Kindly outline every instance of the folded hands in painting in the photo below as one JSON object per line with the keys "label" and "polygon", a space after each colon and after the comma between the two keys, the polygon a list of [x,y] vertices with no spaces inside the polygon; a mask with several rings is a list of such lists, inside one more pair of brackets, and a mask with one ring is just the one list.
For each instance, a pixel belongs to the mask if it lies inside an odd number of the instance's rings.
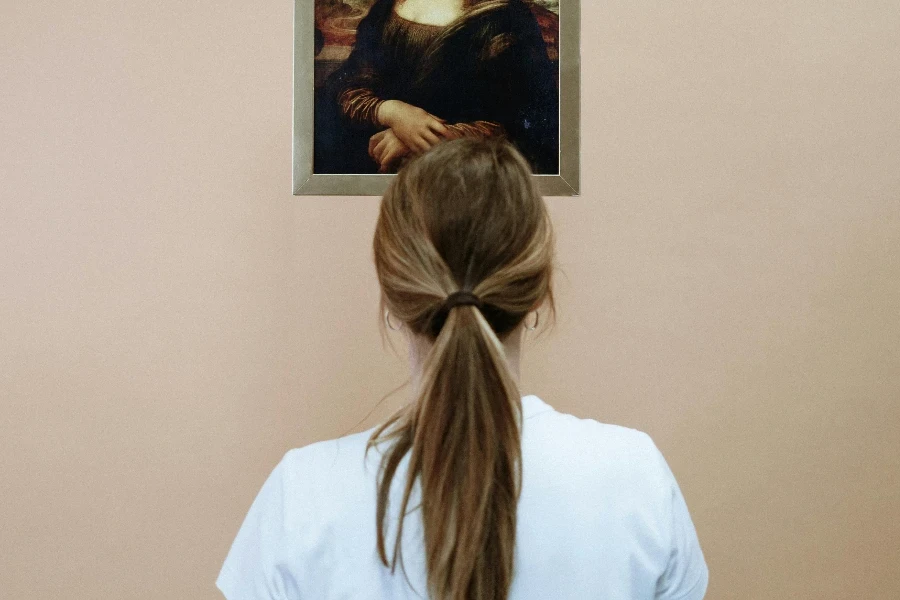
{"label": "folded hands in painting", "polygon": [[411,153],[410,149],[398,138],[392,129],[386,129],[371,137],[369,143],[369,154],[379,165],[379,172],[386,173],[392,170],[398,165],[400,161]]}
{"label": "folded hands in painting", "polygon": [[387,100],[379,106],[377,116],[379,123],[388,128],[370,137],[369,154],[379,164],[381,172],[387,172],[396,166],[398,162],[408,155],[426,151],[443,139],[455,137],[452,130],[447,127],[444,120],[418,107],[396,100]]}
{"label": "folded hands in painting", "polygon": [[424,152],[441,140],[438,136],[446,136],[449,132],[444,120],[433,115],[421,108],[398,100],[388,100],[381,103],[378,109],[377,118],[381,124],[393,130],[395,134],[410,150]]}

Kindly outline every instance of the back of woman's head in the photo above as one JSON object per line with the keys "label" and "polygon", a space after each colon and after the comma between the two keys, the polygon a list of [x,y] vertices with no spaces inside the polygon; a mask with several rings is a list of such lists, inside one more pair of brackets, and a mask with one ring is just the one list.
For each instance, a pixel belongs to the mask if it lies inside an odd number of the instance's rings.
{"label": "back of woman's head", "polygon": [[[415,482],[419,477],[429,593],[432,600],[505,600],[512,582],[517,506],[521,483],[521,396],[504,354],[503,340],[521,324],[528,313],[544,303],[555,312],[551,282],[554,259],[553,232],[543,199],[533,184],[528,163],[512,145],[503,141],[461,139],[443,143],[410,162],[394,179],[383,198],[373,243],[375,265],[382,291],[381,314],[386,309],[412,332],[433,342],[424,361],[416,398],[377,429],[368,442],[370,448],[382,440],[395,440],[383,457],[378,484],[377,530],[379,555],[387,566],[384,526],[391,482],[404,455],[411,454],[391,567],[396,567],[407,504]],[[456,291],[472,292],[482,305],[462,304],[446,310],[442,305]]]}

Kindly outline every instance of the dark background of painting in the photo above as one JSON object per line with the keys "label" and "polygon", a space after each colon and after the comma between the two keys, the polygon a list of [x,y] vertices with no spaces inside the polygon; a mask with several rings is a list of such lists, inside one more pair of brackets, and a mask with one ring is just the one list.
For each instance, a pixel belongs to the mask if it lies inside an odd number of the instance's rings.
{"label": "dark background of painting", "polygon": [[[349,55],[355,41],[356,29],[360,20],[366,15],[374,0],[315,0],[316,53],[315,64],[315,86],[319,88],[325,80]],[[525,0],[530,6],[541,27],[548,54],[558,75],[559,37],[558,0]]]}

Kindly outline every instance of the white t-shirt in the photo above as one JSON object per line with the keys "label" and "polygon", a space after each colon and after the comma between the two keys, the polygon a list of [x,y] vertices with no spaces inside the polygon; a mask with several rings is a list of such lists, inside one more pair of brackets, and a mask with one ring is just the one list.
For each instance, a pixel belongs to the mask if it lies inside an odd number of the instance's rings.
{"label": "white t-shirt", "polygon": [[[580,418],[557,411],[535,395],[523,396],[522,460],[523,480],[518,508],[514,576],[508,600],[698,600],[704,597],[708,581],[708,570],[685,502],[669,466],[649,436],[639,431]],[[401,600],[427,598],[418,485],[413,490],[404,527],[402,559],[411,588],[398,561],[394,574],[380,562],[376,546],[376,477],[383,445],[371,450],[364,464],[365,443],[374,429],[289,450],[262,486],[233,543],[216,582],[228,600]],[[391,560],[408,458],[407,452],[393,480],[387,519],[386,553]]]}

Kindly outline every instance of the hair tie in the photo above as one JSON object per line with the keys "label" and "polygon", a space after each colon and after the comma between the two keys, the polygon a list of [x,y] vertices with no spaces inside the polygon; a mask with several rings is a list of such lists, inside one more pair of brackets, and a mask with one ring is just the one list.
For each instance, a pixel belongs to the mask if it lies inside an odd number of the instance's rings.
{"label": "hair tie", "polygon": [[436,338],[442,328],[451,309],[457,306],[464,305],[473,305],[483,310],[484,304],[480,298],[472,292],[460,290],[449,295],[441,306],[434,314],[431,321],[431,330]]}
{"label": "hair tie", "polygon": [[478,296],[471,292],[462,290],[453,293],[446,298],[440,310],[448,312],[454,307],[460,305],[475,305],[480,309],[484,305]]}

